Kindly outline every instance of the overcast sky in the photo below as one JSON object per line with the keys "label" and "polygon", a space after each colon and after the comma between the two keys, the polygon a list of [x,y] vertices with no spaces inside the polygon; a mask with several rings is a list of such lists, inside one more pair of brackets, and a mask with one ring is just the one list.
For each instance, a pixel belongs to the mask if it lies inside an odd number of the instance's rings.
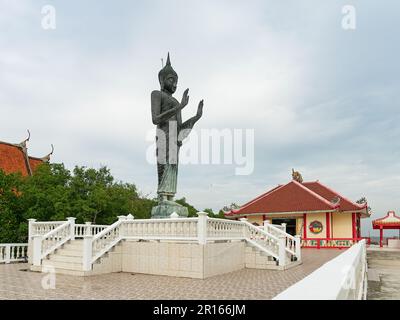
{"label": "overcast sky", "polygon": [[[56,145],[52,162],[63,162],[71,170],[76,164],[97,168],[105,164],[117,179],[136,184],[143,194],[156,195],[156,167],[146,161],[146,151],[150,143],[145,137],[152,128],[150,108],[150,92],[159,88],[157,76],[163,58],[170,52],[172,64],[180,76],[176,96],[179,100],[185,88],[190,88],[190,102],[182,114],[185,119],[195,114],[198,101],[204,99],[204,116],[197,124],[197,128],[255,129],[255,166],[252,175],[236,176],[233,165],[186,165],[180,167],[177,197],[185,196],[197,209],[211,208],[217,210],[232,202],[242,204],[273,187],[291,181],[291,167],[300,171],[306,181],[319,180],[354,201],[365,195],[373,211],[372,218],[380,217],[390,210],[400,211],[400,125],[399,104],[400,86],[399,1],[354,0],[350,1],[214,1],[102,1],[0,0],[0,141],[19,142],[25,138],[27,128],[31,130],[30,155],[44,157],[50,150],[50,144]],[[42,29],[43,5],[53,5],[56,10],[56,30]],[[356,30],[342,29],[343,5],[353,5],[356,10]],[[371,224],[369,219],[363,219],[363,235],[367,235]]]}

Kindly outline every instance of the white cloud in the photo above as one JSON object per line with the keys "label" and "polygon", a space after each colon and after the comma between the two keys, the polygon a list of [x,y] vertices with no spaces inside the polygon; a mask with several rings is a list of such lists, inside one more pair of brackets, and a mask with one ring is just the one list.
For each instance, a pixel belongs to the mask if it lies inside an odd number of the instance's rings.
{"label": "white cloud", "polygon": [[[117,6],[90,1],[80,4],[73,1],[56,4],[58,23],[55,32],[40,29],[40,2],[0,0],[0,68],[1,141],[23,140],[27,127],[31,130],[30,152],[37,157],[48,153],[52,142],[57,147],[52,161],[66,163],[70,168],[76,164],[92,166],[108,165],[117,178],[136,183],[145,193],[155,192],[156,168],[146,162],[146,133],[153,128],[150,116],[150,92],[158,87],[157,75],[167,51],[171,51],[172,64],[180,75],[177,96],[179,100],[185,88],[190,87],[190,103],[183,113],[184,118],[194,115],[199,99],[205,99],[204,115],[197,128],[254,128],[256,133],[256,166],[254,175],[238,178],[231,166],[185,166],[180,169],[178,196],[185,196],[200,209],[211,207],[216,210],[231,202],[243,203],[271,187],[289,180],[292,166],[300,170],[307,179],[319,179],[353,199],[365,194],[376,213],[397,208],[399,139],[397,106],[399,83],[395,74],[399,67],[398,60],[392,57],[398,48],[389,42],[387,50],[373,50],[381,28],[379,24],[367,32],[360,26],[353,35],[354,45],[340,27],[340,3],[310,2],[306,4],[293,2],[290,8],[276,2],[255,1],[250,3],[239,1],[168,2],[144,3],[122,2]],[[370,1],[366,1],[362,8],[376,6]],[[387,29],[384,36],[389,37],[396,29]],[[391,15],[382,15],[390,24]],[[368,48],[360,56],[358,48]],[[371,61],[380,61],[376,67]]]}

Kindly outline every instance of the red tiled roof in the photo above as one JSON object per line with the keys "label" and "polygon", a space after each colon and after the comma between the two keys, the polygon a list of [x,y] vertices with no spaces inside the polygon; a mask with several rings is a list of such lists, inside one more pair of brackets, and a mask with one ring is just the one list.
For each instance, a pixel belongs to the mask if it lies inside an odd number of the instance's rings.
{"label": "red tiled roof", "polygon": [[30,166],[32,170],[32,172],[35,172],[37,168],[41,163],[42,165],[44,161],[42,159],[31,157],[29,157],[29,160]]}
{"label": "red tiled roof", "polygon": [[246,204],[239,209],[233,210],[226,214],[227,216],[241,214],[264,213],[297,212],[322,211],[331,211],[336,210],[337,206],[298,182],[293,180],[285,185],[276,187]]}
{"label": "red tiled roof", "polygon": [[339,194],[339,193],[322,184],[318,181],[314,181],[316,182],[304,182],[303,185],[318,194],[324,198],[329,201],[332,201],[334,198],[339,197],[340,199],[340,210],[343,211],[355,211],[366,208],[368,204],[359,204],[355,203]]}
{"label": "red tiled roof", "polygon": [[5,143],[0,143],[0,168],[7,174],[19,172],[24,176],[30,175],[27,165],[25,155],[22,149],[18,146]]}
{"label": "red tiled roof", "polygon": [[[318,182],[307,182],[301,183],[293,180],[285,185],[279,185],[247,203],[238,209],[234,209],[224,215],[228,216],[241,215],[260,213],[260,214],[277,213],[292,213],[296,212],[300,213],[320,211],[359,211],[367,208],[367,204],[360,205],[352,202],[335,191]],[[336,201],[339,196],[340,201]]]}
{"label": "red tiled roof", "polygon": [[50,154],[43,158],[30,157],[27,152],[26,143],[29,139],[28,139],[23,142],[19,144],[13,144],[5,142],[0,142],[0,169],[4,171],[7,174],[14,173],[18,172],[25,176],[31,175],[41,163],[47,162],[50,158]]}
{"label": "red tiled roof", "polygon": [[397,216],[394,211],[389,211],[386,216],[372,221],[372,224],[374,228],[382,226],[386,227],[395,226],[400,226],[400,217]]}

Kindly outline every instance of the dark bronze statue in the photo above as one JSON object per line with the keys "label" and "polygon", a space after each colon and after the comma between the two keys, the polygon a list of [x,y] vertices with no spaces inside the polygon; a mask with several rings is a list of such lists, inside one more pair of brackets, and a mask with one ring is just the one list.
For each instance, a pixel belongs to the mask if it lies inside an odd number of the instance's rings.
{"label": "dark bronze statue", "polygon": [[172,95],[176,91],[178,79],[178,75],[171,66],[170,58],[168,53],[166,64],[160,71],[158,75],[161,90],[156,90],[151,93],[151,107],[153,124],[157,125],[157,135],[156,139],[157,155],[158,187],[157,191],[159,203],[152,211],[152,217],[159,218],[167,217],[174,212],[181,216],[187,216],[187,209],[173,201],[174,195],[176,194],[179,157],[179,150],[183,141],[189,134],[195,123],[202,117],[203,107],[203,99],[199,103],[196,115],[184,122],[182,122],[181,110],[186,107],[189,101],[188,89],[185,90],[180,104]]}

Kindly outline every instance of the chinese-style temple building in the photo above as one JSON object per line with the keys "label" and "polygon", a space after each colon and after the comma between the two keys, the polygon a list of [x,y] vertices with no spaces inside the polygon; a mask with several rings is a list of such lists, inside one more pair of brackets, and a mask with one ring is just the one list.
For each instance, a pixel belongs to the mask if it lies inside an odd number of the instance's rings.
{"label": "chinese-style temple building", "polygon": [[286,232],[293,235],[301,235],[303,247],[331,247],[335,248],[348,247],[361,239],[360,219],[369,216],[367,203],[360,204],[353,202],[332,189],[317,181],[303,182],[301,175],[297,172],[293,172],[293,180],[286,184],[279,185],[245,204],[242,207],[225,212],[225,217],[231,219],[247,218],[250,223],[262,226],[264,221],[274,224],[286,223]]}
{"label": "chinese-style temple building", "polygon": [[16,144],[5,142],[0,141],[0,169],[4,171],[7,174],[20,172],[24,176],[28,176],[32,175],[38,166],[43,163],[50,161],[50,156],[52,155],[53,151],[45,157],[40,158],[29,156],[28,153],[27,143],[30,138],[30,133],[28,138],[21,142]]}
{"label": "chinese-style temple building", "polygon": [[[383,217],[372,221],[372,225],[373,229],[379,229],[380,231],[380,247],[383,247],[383,230],[386,229],[399,229],[400,231],[400,217],[397,216],[394,211],[389,211],[386,216]],[[388,244],[390,247],[389,241],[388,239]],[[397,243],[396,246],[398,245]]]}

